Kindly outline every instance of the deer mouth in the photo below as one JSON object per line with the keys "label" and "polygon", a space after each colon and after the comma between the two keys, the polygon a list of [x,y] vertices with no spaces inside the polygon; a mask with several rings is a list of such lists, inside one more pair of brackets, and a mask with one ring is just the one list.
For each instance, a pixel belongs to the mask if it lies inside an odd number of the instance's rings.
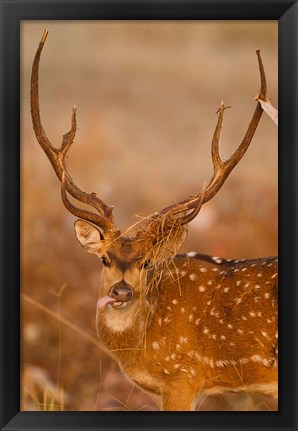
{"label": "deer mouth", "polygon": [[128,303],[127,301],[118,301],[114,298],[108,295],[106,295],[98,300],[97,304],[97,308],[100,309],[102,309],[108,305],[111,305],[113,308],[118,309],[126,307]]}
{"label": "deer mouth", "polygon": [[111,306],[114,308],[118,309],[123,308],[127,306],[128,302],[125,302],[117,301],[112,303],[111,302]]}

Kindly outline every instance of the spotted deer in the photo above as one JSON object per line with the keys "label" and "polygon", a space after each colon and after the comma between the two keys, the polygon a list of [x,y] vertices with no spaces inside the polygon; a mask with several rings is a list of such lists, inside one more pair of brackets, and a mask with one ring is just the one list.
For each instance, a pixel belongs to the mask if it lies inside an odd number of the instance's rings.
{"label": "spotted deer", "polygon": [[[42,126],[39,109],[38,76],[40,57],[48,34],[46,30],[39,44],[33,63],[31,82],[31,109],[33,125],[37,140],[44,151],[61,183],[62,199],[67,209],[78,218],[74,226],[77,239],[86,250],[97,255],[103,264],[97,309],[96,322],[98,337],[126,375],[136,384],[161,400],[161,410],[191,410],[195,408],[197,395],[203,392],[216,394],[225,391],[258,391],[277,398],[278,325],[277,318],[278,296],[278,263],[276,257],[234,260],[208,256],[194,252],[178,254],[187,232],[187,225],[199,212],[202,206],[215,196],[233,169],[239,162],[249,146],[262,115],[262,109],[258,101],[243,140],[228,160],[223,160],[219,153],[219,144],[225,107],[223,102],[218,111],[218,118],[212,142],[212,157],[214,172],[210,182],[200,192],[147,217],[135,233],[127,232],[121,233],[113,222],[112,207],[107,205],[94,193],[86,193],[75,184],[66,167],[66,155],[74,140],[76,131],[76,107],[73,108],[70,131],[64,135],[60,148],[53,147]],[[260,52],[256,51],[261,81],[260,100],[266,100],[266,80]],[[69,199],[68,194],[96,211],[76,207]]]}

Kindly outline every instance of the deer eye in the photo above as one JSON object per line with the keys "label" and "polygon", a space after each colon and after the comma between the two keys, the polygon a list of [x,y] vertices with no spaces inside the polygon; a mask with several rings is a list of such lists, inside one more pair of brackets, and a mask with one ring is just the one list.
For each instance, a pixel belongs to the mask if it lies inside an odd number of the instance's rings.
{"label": "deer eye", "polygon": [[101,257],[102,264],[105,266],[110,266],[109,262],[107,258],[103,256],[104,257]]}
{"label": "deer eye", "polygon": [[144,261],[142,264],[142,268],[145,269],[147,269],[149,267],[150,263],[149,259],[148,261]]}

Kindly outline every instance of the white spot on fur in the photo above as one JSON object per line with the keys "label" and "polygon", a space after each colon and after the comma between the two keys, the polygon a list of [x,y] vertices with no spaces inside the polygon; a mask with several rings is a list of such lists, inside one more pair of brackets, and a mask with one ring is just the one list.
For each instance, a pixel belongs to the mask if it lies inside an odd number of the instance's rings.
{"label": "white spot on fur", "polygon": [[250,311],[249,314],[251,317],[255,317],[256,315],[256,313],[252,311]]}
{"label": "white spot on fur", "polygon": [[152,343],[152,346],[154,350],[159,350],[160,347],[158,341],[157,343],[156,341]]}
{"label": "white spot on fur", "polygon": [[243,330],[242,330],[238,328],[237,331],[238,333],[242,335],[243,334]]}
{"label": "white spot on fur", "polygon": [[207,300],[207,305],[211,305],[211,300],[209,300],[208,302]]}
{"label": "white spot on fur", "polygon": [[227,293],[229,290],[229,288],[227,287],[223,289],[223,292]]}
{"label": "white spot on fur", "polygon": [[229,324],[226,326],[230,329],[233,329],[233,325]]}
{"label": "white spot on fur", "polygon": [[174,319],[168,316],[166,316],[164,319],[164,323],[169,323]]}
{"label": "white spot on fur", "polygon": [[185,308],[183,306],[181,309],[181,314],[184,314],[185,312]]}
{"label": "white spot on fur", "polygon": [[210,279],[207,283],[208,285],[212,285],[213,283],[212,279],[211,281]]}
{"label": "white spot on fur", "polygon": [[194,377],[196,375],[194,370],[191,366],[189,369],[189,371]]}
{"label": "white spot on fur", "polygon": [[219,337],[223,340],[226,340],[226,336],[222,335]]}
{"label": "white spot on fur", "polygon": [[277,277],[278,274],[276,272],[273,276],[272,274],[272,278],[271,276],[272,279],[276,277]]}
{"label": "white spot on fur", "polygon": [[195,281],[197,278],[196,274],[190,274],[189,277],[191,281]]}
{"label": "white spot on fur", "polygon": [[262,273],[258,273],[257,276],[258,278],[262,277]]}
{"label": "white spot on fur", "polygon": [[222,259],[218,257],[214,256],[216,257],[212,257],[212,258],[215,262],[219,264],[222,263]]}
{"label": "white spot on fur", "polygon": [[236,284],[238,286],[240,286],[241,282],[241,280],[238,280]]}
{"label": "white spot on fur", "polygon": [[203,267],[201,267],[199,268],[200,272],[204,273],[207,272],[207,268]]}
{"label": "white spot on fur", "polygon": [[264,295],[264,296],[267,300],[270,296],[270,293],[266,292]]}
{"label": "white spot on fur", "polygon": [[195,324],[198,326],[201,319],[199,317],[197,320],[196,318]]}
{"label": "white spot on fur", "polygon": [[168,375],[171,373],[166,369],[164,369],[163,372]]}
{"label": "white spot on fur", "polygon": [[192,252],[188,252],[187,255],[189,257],[194,257],[198,254],[197,253],[196,251],[190,251]]}
{"label": "white spot on fur", "polygon": [[245,316],[241,316],[242,320],[246,321],[247,319]]}
{"label": "white spot on fur", "polygon": [[227,361],[222,360],[219,360],[215,361],[216,366],[219,367],[223,367],[225,366]]}
{"label": "white spot on fur", "polygon": [[194,350],[190,350],[187,354],[188,356],[192,358],[196,356],[196,352]]}
{"label": "white spot on fur", "polygon": [[172,304],[176,305],[178,302],[176,299],[173,299]]}
{"label": "white spot on fur", "polygon": [[208,334],[209,332],[209,330],[206,326],[203,330],[204,335],[205,334]]}
{"label": "white spot on fur", "polygon": [[189,322],[192,322],[194,318],[194,316],[195,315],[191,314],[189,316],[189,320],[188,318]]}
{"label": "white spot on fur", "polygon": [[245,267],[240,270],[243,272],[247,270],[248,269]]}
{"label": "white spot on fur", "polygon": [[266,366],[267,366],[267,367],[271,365],[271,361],[268,360],[268,359],[260,357],[259,355],[254,355],[249,359],[253,362],[257,362],[261,363]]}

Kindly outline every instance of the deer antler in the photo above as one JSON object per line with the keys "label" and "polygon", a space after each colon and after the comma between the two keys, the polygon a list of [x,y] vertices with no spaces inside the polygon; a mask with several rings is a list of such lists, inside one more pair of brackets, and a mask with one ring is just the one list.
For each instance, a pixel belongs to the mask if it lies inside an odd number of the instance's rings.
{"label": "deer antler", "polygon": [[[34,59],[31,78],[31,111],[34,131],[37,139],[52,165],[56,174],[61,182],[61,191],[64,204],[69,211],[76,216],[91,222],[110,234],[119,235],[121,231],[114,225],[112,213],[113,207],[108,206],[94,193],[89,194],[81,190],[73,181],[67,170],[65,161],[66,155],[74,140],[76,131],[76,107],[73,106],[70,131],[63,136],[62,145],[58,148],[54,147],[49,140],[42,126],[39,108],[38,76],[40,56],[48,34],[48,30],[45,30]],[[203,191],[180,202],[166,207],[149,218],[147,226],[143,231],[147,231],[149,226],[156,228],[160,218],[163,218],[163,230],[165,226],[165,221],[183,226],[191,221],[199,212],[203,204],[207,202],[215,196],[235,166],[239,163],[249,146],[259,123],[263,111],[259,100],[243,140],[228,160],[222,160],[219,153],[219,143],[222,127],[225,107],[223,101],[218,111],[218,119],[212,142],[213,177]],[[266,101],[266,78],[259,49],[257,55],[261,81],[261,89],[258,99]],[[96,209],[99,214],[76,207],[68,199],[67,192],[79,201]]]}
{"label": "deer antler", "polygon": [[[224,112],[225,108],[223,101],[217,112],[218,114],[218,119],[212,142],[212,156],[214,172],[209,184],[203,189],[205,191],[189,197],[184,200],[166,207],[151,217],[151,219],[157,219],[161,217],[168,217],[171,222],[175,219],[182,225],[190,222],[199,212],[203,204],[209,201],[218,192],[233,169],[239,163],[249,146],[259,123],[263,110],[260,103],[258,102],[247,130],[241,143],[228,160],[222,160],[219,153],[219,142],[222,128]],[[266,100],[266,80],[265,73],[260,53],[260,50],[256,50],[257,55],[261,81],[261,90],[258,98],[262,100]]]}
{"label": "deer antler", "polygon": [[[38,142],[46,154],[55,171],[61,183],[61,190],[63,202],[68,210],[73,214],[78,217],[91,222],[110,234],[119,234],[119,231],[114,224],[113,220],[112,211],[113,207],[108,206],[94,193],[89,194],[81,190],[73,181],[67,170],[65,160],[67,153],[71,146],[74,140],[76,132],[76,107],[74,106],[72,110],[71,127],[70,131],[63,136],[62,144],[59,148],[55,148],[49,140],[42,126],[40,115],[39,102],[38,74],[40,58],[49,30],[45,30],[36,52],[32,68],[31,83],[31,112],[34,131]],[[75,207],[69,200],[67,196],[67,192],[80,202],[87,204],[97,210],[99,214]]]}

